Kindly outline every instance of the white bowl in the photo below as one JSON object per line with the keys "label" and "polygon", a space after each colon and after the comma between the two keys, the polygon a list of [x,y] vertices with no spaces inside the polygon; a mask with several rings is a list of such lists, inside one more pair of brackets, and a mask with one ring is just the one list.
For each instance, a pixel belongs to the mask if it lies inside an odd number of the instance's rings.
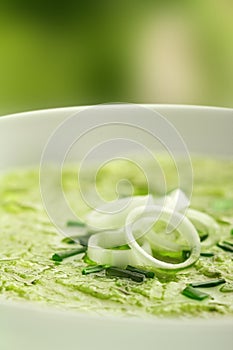
{"label": "white bowl", "polygon": [[[148,319],[108,317],[103,318],[75,313],[58,311],[51,308],[40,307],[25,303],[0,302],[0,350],[25,349],[49,349],[64,350],[83,349],[140,349],[148,347],[159,349],[190,349],[211,349],[228,348],[232,342],[233,318],[205,319]],[[17,114],[0,118],[0,170],[3,171],[12,167],[31,165],[39,165],[43,149],[49,137],[56,127],[69,116],[85,108],[86,107],[71,107],[30,112]],[[188,148],[191,153],[233,157],[233,110],[221,108],[167,105],[149,105],[148,107],[159,112],[175,126],[182,136]],[[119,105],[100,107],[111,110],[119,109]],[[56,152],[53,160],[56,161]]]}

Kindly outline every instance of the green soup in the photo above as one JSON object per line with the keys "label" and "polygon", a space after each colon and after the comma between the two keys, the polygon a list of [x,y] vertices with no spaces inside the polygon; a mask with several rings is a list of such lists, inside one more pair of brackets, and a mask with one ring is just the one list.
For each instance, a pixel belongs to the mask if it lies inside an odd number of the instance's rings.
{"label": "green soup", "polygon": [[[80,254],[56,263],[51,259],[54,253],[68,250],[75,247],[63,241],[61,235],[50,221],[43,206],[40,192],[38,171],[31,169],[19,169],[1,176],[0,201],[0,300],[24,301],[36,303],[38,305],[48,305],[62,309],[91,313],[129,315],[144,317],[153,316],[168,317],[197,316],[208,317],[233,314],[233,253],[223,249],[215,244],[207,249],[202,250],[203,254],[193,266],[176,272],[155,271],[155,277],[140,283],[124,278],[111,278],[102,271],[95,274],[83,275],[82,271],[90,262]],[[212,215],[220,225],[221,239],[233,244],[233,162],[227,160],[193,159],[194,183],[191,207]],[[148,190],[144,175],[134,168],[133,164],[129,163],[123,167],[116,163],[101,170],[96,179],[98,189],[105,199],[109,200],[115,197],[115,183],[122,178],[126,178],[134,185],[134,195],[146,194]],[[76,167],[71,165],[63,171],[63,188],[73,210],[85,213],[88,209],[81,201],[80,194],[77,194]],[[201,300],[195,300],[181,294],[185,287],[191,283],[220,279],[225,279],[226,283],[208,288],[203,288],[200,290],[210,296]],[[165,159],[163,164],[170,188],[174,188],[175,169]],[[48,171],[48,176],[50,180],[50,190],[55,192],[58,185],[53,179],[53,171]],[[74,234],[82,234],[84,229],[75,225],[72,229]],[[87,174],[85,185],[87,190],[92,181]],[[70,219],[66,217],[64,223]]]}

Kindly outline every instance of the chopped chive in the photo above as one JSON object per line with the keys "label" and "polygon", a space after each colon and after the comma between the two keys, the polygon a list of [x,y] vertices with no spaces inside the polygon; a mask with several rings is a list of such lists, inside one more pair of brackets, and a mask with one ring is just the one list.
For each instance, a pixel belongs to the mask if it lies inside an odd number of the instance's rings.
{"label": "chopped chive", "polygon": [[230,232],[231,235],[233,235],[233,227]]}
{"label": "chopped chive", "polygon": [[228,241],[224,241],[221,243],[232,246],[233,248],[233,242]]}
{"label": "chopped chive", "polygon": [[83,258],[83,261],[87,264],[91,266],[96,266],[97,265],[95,261],[91,260],[88,256],[87,253],[86,253]]}
{"label": "chopped chive", "polygon": [[52,259],[52,260],[60,262],[64,259],[78,254],[84,253],[86,251],[86,247],[84,247],[80,248],[71,250],[58,253],[53,254]]}
{"label": "chopped chive", "polygon": [[199,256],[208,257],[213,257],[215,254],[212,252],[203,252],[199,254],[201,255]]}
{"label": "chopped chive", "polygon": [[85,275],[93,273],[97,273],[102,271],[106,269],[106,266],[104,265],[98,265],[96,266],[92,266],[85,268],[82,270],[82,274]]}
{"label": "chopped chive", "polygon": [[202,234],[204,235],[200,235],[200,240],[201,242],[205,241],[208,237],[210,235],[206,234]]}
{"label": "chopped chive", "polygon": [[217,246],[223,250],[225,251],[232,252],[233,252],[233,247],[231,245],[224,243],[217,243]]}
{"label": "chopped chive", "polygon": [[145,278],[145,276],[144,275],[136,272],[134,272],[127,270],[122,269],[115,267],[110,267],[106,269],[106,275],[112,277],[117,277],[128,278],[134,281],[139,282],[143,282]]}
{"label": "chopped chive", "polygon": [[215,220],[220,223],[225,225],[229,225],[231,223],[227,220],[229,219],[225,217],[215,217]]}
{"label": "chopped chive", "polygon": [[72,236],[74,237],[66,237],[62,239],[62,242],[65,243],[69,244],[73,244],[77,243],[76,238],[77,240],[77,236]]}
{"label": "chopped chive", "polygon": [[68,221],[67,221],[66,225],[70,227],[84,227],[87,225],[83,222],[79,221],[74,221],[70,220]]}
{"label": "chopped chive", "polygon": [[190,285],[186,287],[182,292],[183,295],[192,299],[199,300],[200,300],[200,301],[209,297],[209,294],[203,292],[198,290],[199,289],[194,288]]}
{"label": "chopped chive", "polygon": [[136,268],[130,265],[129,264],[126,268],[126,270],[139,273],[143,275],[147,278],[154,278],[155,274],[154,272],[150,271],[148,271]]}
{"label": "chopped chive", "polygon": [[191,283],[190,285],[195,288],[206,288],[213,287],[217,286],[226,282],[225,279],[221,278],[221,279],[212,280],[204,282]]}
{"label": "chopped chive", "polygon": [[182,256],[184,260],[188,259],[189,258],[191,254],[190,250],[182,250]]}
{"label": "chopped chive", "polygon": [[67,237],[65,237],[62,241],[63,243],[72,244],[79,243],[81,245],[86,246],[88,245],[88,241],[90,237],[93,234],[88,234],[84,235],[78,235]]}

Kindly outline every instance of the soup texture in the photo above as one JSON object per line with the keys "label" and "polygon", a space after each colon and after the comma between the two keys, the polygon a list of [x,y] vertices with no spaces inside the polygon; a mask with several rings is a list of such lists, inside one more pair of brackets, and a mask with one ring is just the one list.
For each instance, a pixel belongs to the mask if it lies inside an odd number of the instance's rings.
{"label": "soup texture", "polygon": [[[37,306],[49,306],[61,309],[105,315],[152,317],[192,317],[196,316],[207,317],[233,315],[233,165],[232,161],[204,158],[194,158],[192,162],[194,173],[193,190],[190,207],[212,216],[219,226],[217,234],[218,241],[207,247],[203,244],[201,257],[191,266],[185,269],[170,272],[154,269],[154,277],[145,279],[142,283],[126,278],[110,276],[103,271],[84,275],[82,271],[89,266],[96,266],[89,258],[85,252],[59,261],[53,261],[52,256],[56,253],[61,253],[84,246],[67,241],[50,220],[45,209],[41,198],[38,169],[17,169],[1,175],[0,182],[0,300],[20,301],[37,304]],[[99,172],[95,180],[97,188],[106,201],[116,198],[115,184],[122,178],[129,180],[133,185],[135,195],[144,195],[148,193],[148,189],[145,176],[129,162],[121,165],[120,161],[108,165]],[[72,209],[84,217],[89,208],[81,199],[81,195],[77,186],[76,165],[71,165],[63,169],[62,182],[63,190]],[[209,295],[201,301],[183,294],[183,290],[191,284],[210,281],[221,281],[215,285],[202,287],[198,290]],[[168,191],[177,187],[174,166],[162,159],[163,167],[168,185]],[[53,178],[53,170],[48,170],[48,191],[55,193],[60,184]],[[75,225],[68,230],[74,235],[87,235],[86,227]],[[93,180],[88,171],[84,183],[84,192],[93,186]],[[129,195],[129,187],[122,182],[121,191],[125,196]],[[60,217],[66,231],[66,224],[70,218],[63,216],[61,211]],[[199,231],[203,243],[208,233]],[[158,198],[159,194],[155,185],[153,196]],[[55,201],[51,204],[60,211],[59,204]],[[170,256],[165,259],[177,259]]]}

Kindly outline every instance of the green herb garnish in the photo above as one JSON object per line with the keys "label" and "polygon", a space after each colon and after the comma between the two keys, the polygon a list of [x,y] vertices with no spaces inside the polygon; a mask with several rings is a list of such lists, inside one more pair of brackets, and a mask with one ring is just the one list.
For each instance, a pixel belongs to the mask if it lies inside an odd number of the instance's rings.
{"label": "green herb garnish", "polygon": [[53,254],[52,259],[52,260],[60,262],[64,259],[69,257],[83,253],[86,251],[86,247],[81,247],[83,248],[79,248],[71,250],[58,253]]}
{"label": "green herb garnish", "polygon": [[73,244],[77,243],[77,240],[78,236],[69,236],[71,237],[66,237],[62,239],[62,242],[65,243],[69,244]]}
{"label": "green herb garnish", "polygon": [[227,245],[231,245],[229,246],[233,247],[233,242],[228,241],[224,241],[222,243]]}
{"label": "green herb garnish", "polygon": [[223,250],[225,251],[232,252],[233,252],[233,246],[230,245],[222,242],[223,243],[217,243],[217,246]]}
{"label": "green herb garnish", "polygon": [[199,256],[208,257],[213,257],[215,254],[212,252],[203,252],[199,254],[201,255]]}
{"label": "green herb garnish", "polygon": [[82,270],[82,274],[85,275],[89,274],[96,273],[100,272],[106,269],[106,267],[109,267],[105,265],[95,265],[97,266],[92,266],[85,268]]}
{"label": "green herb garnish", "polygon": [[182,256],[184,260],[188,259],[189,258],[191,253],[190,250],[182,250]]}
{"label": "green herb garnish", "polygon": [[154,272],[150,271],[148,271],[136,268],[130,265],[129,264],[126,268],[126,270],[133,271],[131,272],[136,272],[143,275],[148,278],[154,278],[155,274]]}
{"label": "green herb garnish", "polygon": [[209,294],[203,292],[198,290],[199,289],[194,288],[190,285],[186,287],[182,292],[183,295],[192,299],[198,300],[200,301],[205,299],[209,297]]}
{"label": "green herb garnish", "polygon": [[87,234],[85,235],[78,235],[67,237],[65,237],[62,241],[63,243],[72,244],[78,243],[83,246],[88,246],[88,241],[90,237],[93,234]]}
{"label": "green herb garnish", "polygon": [[79,221],[74,221],[70,220],[68,221],[67,221],[66,225],[70,227],[84,227],[87,225],[83,222]]}
{"label": "green herb garnish", "polygon": [[225,279],[221,278],[221,279],[212,280],[204,282],[200,282],[192,283],[190,285],[195,288],[206,288],[213,287],[217,286],[226,282]]}
{"label": "green herb garnish", "polygon": [[206,234],[202,234],[204,235],[200,235],[200,240],[201,242],[205,241],[208,237],[210,235]]}
{"label": "green herb garnish", "polygon": [[110,267],[106,269],[106,276],[113,277],[129,278],[130,279],[137,282],[143,282],[146,276],[140,273],[134,272],[128,270],[122,269],[115,267]]}
{"label": "green herb garnish", "polygon": [[91,266],[97,266],[97,263],[89,258],[87,254],[88,253],[86,253],[83,258],[83,261],[87,264]]}

